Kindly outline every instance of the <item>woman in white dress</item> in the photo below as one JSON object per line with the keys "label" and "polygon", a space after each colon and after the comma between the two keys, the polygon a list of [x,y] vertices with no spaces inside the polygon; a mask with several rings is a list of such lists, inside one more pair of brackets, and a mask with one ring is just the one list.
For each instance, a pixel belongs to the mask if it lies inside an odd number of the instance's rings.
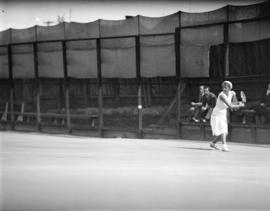
{"label": "woman in white dress", "polygon": [[225,151],[229,151],[229,150],[226,143],[226,138],[228,134],[228,130],[227,113],[228,108],[232,109],[236,109],[244,106],[244,104],[240,102],[238,105],[232,104],[232,100],[235,96],[235,92],[230,90],[232,90],[232,83],[229,81],[224,81],[222,84],[222,88],[223,90],[218,96],[217,100],[216,105],[213,110],[211,117],[210,122],[211,127],[214,138],[214,140],[210,143],[210,147],[214,148],[218,148],[216,145],[217,141],[220,136],[223,143],[223,147],[222,150]]}

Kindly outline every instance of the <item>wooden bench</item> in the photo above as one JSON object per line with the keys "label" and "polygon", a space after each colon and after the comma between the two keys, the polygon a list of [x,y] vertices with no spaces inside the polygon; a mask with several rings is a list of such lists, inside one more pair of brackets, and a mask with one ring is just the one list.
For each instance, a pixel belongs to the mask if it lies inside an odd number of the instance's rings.
{"label": "wooden bench", "polygon": [[[260,101],[249,101],[246,106],[243,108],[235,112],[232,112],[232,117],[233,115],[234,119],[235,120],[235,117],[238,117],[238,121],[235,121],[232,122],[240,122],[243,124],[249,123],[254,124],[265,124],[261,122],[260,121],[258,117],[260,116],[256,115],[256,108],[260,103]],[[266,121],[267,119],[269,120],[270,115],[270,111],[265,117]],[[239,117],[240,117],[240,121],[239,121]]]}
{"label": "wooden bench", "polygon": [[8,121],[7,120],[8,112],[9,103],[7,101],[5,104],[5,109],[1,111],[0,111],[2,115],[1,114],[1,119],[0,120],[4,122]]}
{"label": "wooden bench", "polygon": [[231,122],[236,123],[240,123],[244,124],[249,123],[255,123],[254,116],[255,118],[255,110],[253,109],[247,108],[246,110],[245,108],[237,111],[230,112]]}
{"label": "wooden bench", "polygon": [[[40,113],[40,117],[42,121],[42,118],[51,118],[51,121],[56,125],[60,121],[62,125],[65,125],[66,121],[66,114],[64,113]],[[70,114],[70,119],[86,119],[91,121],[91,126],[94,127],[95,127],[96,123],[97,118],[98,120],[99,115],[97,114],[85,115],[87,114]],[[25,117],[36,117],[37,115],[37,113],[35,112],[26,112],[22,115]]]}
{"label": "wooden bench", "polygon": [[[96,123],[97,118],[98,120],[99,115],[97,114],[70,114],[70,119],[81,119],[90,120],[91,122],[91,126],[94,127],[95,127]],[[64,113],[42,113],[40,114],[41,118],[43,117],[47,118],[49,117],[53,118],[53,120],[54,124],[58,124],[58,120],[60,120],[60,121],[63,126],[66,122],[66,114]]]}
{"label": "wooden bench", "polygon": [[[247,124],[237,123],[230,123],[228,124],[229,134],[228,139],[229,141],[233,141],[245,143],[270,144],[269,138],[270,132],[270,125]],[[179,130],[180,138],[186,139],[197,140],[212,140],[213,136],[212,135],[211,127],[209,123],[199,123],[187,122],[181,121],[183,122],[179,122]]]}
{"label": "wooden bench", "polygon": [[[25,103],[23,102],[15,102],[14,105],[15,105],[14,108],[14,112],[13,112],[16,117],[17,114],[17,118],[15,117],[17,122],[22,122],[23,120],[23,116],[25,109]],[[8,114],[10,113],[9,108],[9,102],[7,102],[5,103],[5,107],[4,111],[0,111],[0,113],[2,113],[1,117],[1,121],[6,122],[8,121]]]}
{"label": "wooden bench", "polygon": [[[19,105],[19,111],[18,109],[14,109],[15,111],[13,112],[16,120],[14,121],[19,122],[27,122],[31,121],[29,119],[37,116],[37,113],[32,111],[25,111],[26,106],[25,102],[17,102],[14,104]],[[58,120],[60,121],[63,126],[66,122],[66,115],[65,110],[61,110],[60,113],[55,113],[51,112],[45,113],[40,113],[40,118],[51,118],[51,119],[54,124],[58,124]],[[99,116],[98,114],[70,114],[70,119],[81,119],[90,120],[92,128],[96,126],[96,122]],[[5,104],[5,109],[1,111],[0,110],[1,117],[0,121],[7,122],[8,118],[9,113],[10,114],[9,108],[9,104],[7,101]]]}

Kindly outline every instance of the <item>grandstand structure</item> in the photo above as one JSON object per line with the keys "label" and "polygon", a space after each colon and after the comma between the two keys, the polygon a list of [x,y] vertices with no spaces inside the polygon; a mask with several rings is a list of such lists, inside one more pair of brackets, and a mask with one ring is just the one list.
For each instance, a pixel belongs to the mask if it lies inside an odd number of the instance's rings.
{"label": "grandstand structure", "polygon": [[[164,17],[154,18],[139,15],[122,20],[99,20],[87,23],[66,22],[53,26],[35,26],[25,29],[10,29],[0,32],[0,101],[1,129],[46,131],[74,133],[78,132],[94,136],[117,136],[121,134],[126,137],[161,137],[201,139],[207,139],[211,136],[209,124],[194,124],[186,121],[188,104],[195,95],[199,84],[208,84],[216,95],[220,91],[220,82],[227,79],[234,83],[236,92],[241,90],[245,91],[249,102],[259,101],[258,93],[264,90],[264,86],[270,79],[269,61],[270,45],[270,2],[264,3],[245,6],[236,6],[228,5],[217,10],[201,13],[178,12]],[[270,126],[254,124],[251,109],[248,124],[237,122],[231,122],[230,127],[232,140],[255,143],[269,143]]]}

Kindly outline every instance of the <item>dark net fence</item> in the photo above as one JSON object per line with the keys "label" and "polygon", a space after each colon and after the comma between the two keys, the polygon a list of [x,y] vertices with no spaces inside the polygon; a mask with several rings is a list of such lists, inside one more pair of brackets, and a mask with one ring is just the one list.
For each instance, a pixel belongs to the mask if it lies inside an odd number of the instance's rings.
{"label": "dark net fence", "polygon": [[[25,29],[10,29],[0,32],[0,91],[1,95],[0,104],[2,115],[5,110],[10,110],[13,105],[16,119],[22,110],[30,112],[26,121],[33,122],[38,121],[36,115],[40,115],[44,123],[53,123],[64,126],[77,125],[85,125],[89,128],[97,129],[99,125],[106,127],[127,128],[137,130],[142,118],[144,129],[158,124],[165,125],[174,125],[177,120],[177,93],[182,92],[181,104],[183,110],[185,102],[185,93],[189,93],[188,89],[178,90],[179,79],[209,78],[221,80],[226,76],[239,76],[269,75],[270,25],[269,13],[270,4],[266,2],[261,4],[246,6],[229,6],[205,13],[189,13],[181,12],[158,18],[139,16],[117,21],[100,20],[88,23],[62,23],[51,27],[36,26]],[[225,70],[225,64],[226,58],[229,63],[229,71]],[[180,33],[176,34],[176,28],[180,28]],[[181,40],[178,47],[177,39]]]}

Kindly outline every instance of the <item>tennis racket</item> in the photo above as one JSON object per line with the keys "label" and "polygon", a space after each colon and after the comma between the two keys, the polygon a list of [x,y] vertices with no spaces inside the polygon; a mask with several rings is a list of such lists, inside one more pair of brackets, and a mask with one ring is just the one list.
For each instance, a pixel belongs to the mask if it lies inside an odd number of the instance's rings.
{"label": "tennis racket", "polygon": [[242,101],[245,105],[246,101],[246,96],[244,92],[242,91],[240,91],[241,102]]}
{"label": "tennis racket", "polygon": [[233,90],[232,93],[233,91],[232,103],[234,104],[238,104],[238,100],[235,92]]}

